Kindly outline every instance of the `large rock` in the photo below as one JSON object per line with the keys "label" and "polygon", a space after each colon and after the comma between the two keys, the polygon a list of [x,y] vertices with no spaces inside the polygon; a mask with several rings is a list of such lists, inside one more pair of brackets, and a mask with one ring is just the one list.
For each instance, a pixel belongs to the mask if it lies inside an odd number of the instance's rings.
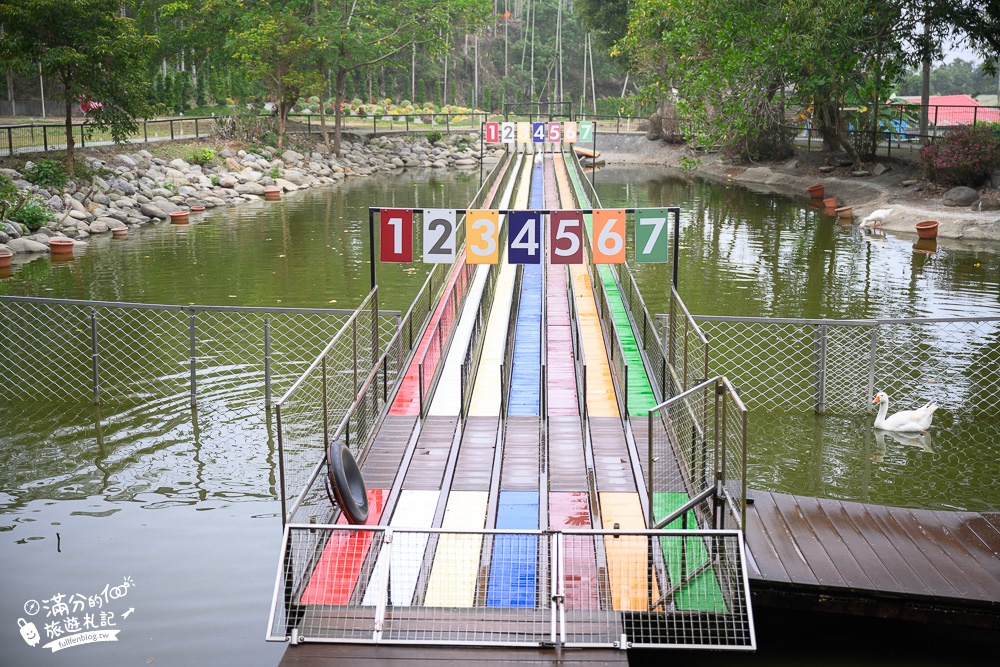
{"label": "large rock", "polygon": [[948,206],[969,206],[976,202],[979,198],[979,193],[973,188],[962,186],[957,186],[946,191],[943,196],[943,203]]}
{"label": "large rock", "polygon": [[91,233],[107,233],[110,229],[106,218],[98,218],[89,225],[88,231]]}
{"label": "large rock", "polygon": [[304,159],[304,155],[290,149],[286,150],[282,153],[282,159],[286,162],[299,162]]}
{"label": "large rock", "polygon": [[138,166],[135,160],[124,154],[120,154],[115,156],[114,161],[127,167],[133,169]]}
{"label": "large rock", "polygon": [[274,180],[275,187],[282,188],[284,191],[289,192],[298,190],[299,186],[287,180],[280,178]]}
{"label": "large rock", "polygon": [[983,211],[995,211],[1000,210],[1000,197],[993,195],[987,195],[982,197],[972,205],[972,210]]}
{"label": "large rock", "polygon": [[49,252],[49,245],[25,238],[11,238],[6,244],[9,249],[16,253],[42,253]]}
{"label": "large rock", "polygon": [[169,216],[162,209],[152,204],[143,204],[139,207],[142,214],[152,218],[166,219]]}
{"label": "large rock", "polygon": [[250,194],[262,196],[264,193],[265,188],[261,185],[257,183],[242,183],[235,186],[235,191],[241,194]]}

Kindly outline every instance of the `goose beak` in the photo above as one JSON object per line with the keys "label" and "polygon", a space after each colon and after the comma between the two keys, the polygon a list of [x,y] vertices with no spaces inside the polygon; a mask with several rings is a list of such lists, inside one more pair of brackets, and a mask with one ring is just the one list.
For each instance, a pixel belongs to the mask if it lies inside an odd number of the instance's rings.
{"label": "goose beak", "polygon": [[879,403],[880,401],[880,397],[877,395],[873,398],[872,403],[872,404]]}

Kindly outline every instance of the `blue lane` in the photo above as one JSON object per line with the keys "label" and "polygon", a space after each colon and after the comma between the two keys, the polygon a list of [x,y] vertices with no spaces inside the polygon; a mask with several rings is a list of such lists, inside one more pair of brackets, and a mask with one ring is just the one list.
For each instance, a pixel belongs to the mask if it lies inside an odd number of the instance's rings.
{"label": "blue lane", "polygon": [[[542,264],[527,264],[523,269],[521,294],[514,347],[510,399],[508,414],[512,416],[540,416],[540,373],[541,359],[540,340],[541,336],[542,284]],[[544,209],[543,162],[533,166],[529,205],[534,210]]]}
{"label": "blue lane", "polygon": [[[493,545],[486,606],[509,608],[533,608],[536,604],[536,590],[538,537],[534,535],[497,535]],[[534,530],[538,528],[539,494],[534,491],[501,491],[498,503],[496,529]]]}

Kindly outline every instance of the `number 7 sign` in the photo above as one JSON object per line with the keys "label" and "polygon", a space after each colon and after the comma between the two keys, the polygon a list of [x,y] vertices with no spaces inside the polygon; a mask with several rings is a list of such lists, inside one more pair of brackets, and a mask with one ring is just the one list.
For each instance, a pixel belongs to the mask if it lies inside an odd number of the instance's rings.
{"label": "number 7 sign", "polygon": [[667,229],[668,209],[663,208],[655,209],[637,209],[636,214],[635,237],[635,258],[637,263],[665,263],[669,261],[669,249]]}

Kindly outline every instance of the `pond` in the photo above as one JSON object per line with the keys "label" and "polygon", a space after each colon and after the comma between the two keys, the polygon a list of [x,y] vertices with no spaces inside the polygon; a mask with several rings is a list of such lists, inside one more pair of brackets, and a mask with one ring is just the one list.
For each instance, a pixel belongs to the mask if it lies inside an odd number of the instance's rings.
{"label": "pond", "polygon": [[[124,405],[4,403],[0,454],[0,557],[6,566],[2,578],[0,663],[24,665],[81,664],[203,664],[276,665],[285,646],[262,641],[280,541],[275,437],[257,398],[239,394],[202,399],[194,411],[186,394]],[[693,313],[795,317],[863,317],[998,314],[998,253],[940,244],[934,255],[913,254],[913,240],[866,236],[838,229],[833,221],[791,200],[630,167],[599,171],[596,186],[605,206],[681,205],[683,212],[681,291]],[[407,173],[351,181],[335,188],[298,193],[279,204],[260,203],[210,212],[187,228],[161,224],[131,231],[128,240],[98,239],[69,262],[55,264],[47,257],[15,265],[12,277],[0,281],[0,294],[160,303],[354,308],[369,289],[367,206],[463,207],[478,189],[478,172],[424,176]],[[944,418],[929,449],[873,436],[867,416],[764,416],[752,418],[750,487],[904,505],[997,509],[1000,499],[993,480],[1000,478],[996,425],[953,424]],[[46,644],[45,615],[60,600],[105,629],[119,629],[118,640],[68,648],[56,656],[17,639],[18,618],[33,617]],[[379,266],[380,297],[385,308],[405,309],[427,274],[423,264]],[[668,267],[648,264],[637,269],[639,283],[653,313],[666,311]],[[56,354],[40,330],[36,339],[19,341],[24,353],[42,360]],[[31,600],[42,606],[35,616],[28,614]]]}

